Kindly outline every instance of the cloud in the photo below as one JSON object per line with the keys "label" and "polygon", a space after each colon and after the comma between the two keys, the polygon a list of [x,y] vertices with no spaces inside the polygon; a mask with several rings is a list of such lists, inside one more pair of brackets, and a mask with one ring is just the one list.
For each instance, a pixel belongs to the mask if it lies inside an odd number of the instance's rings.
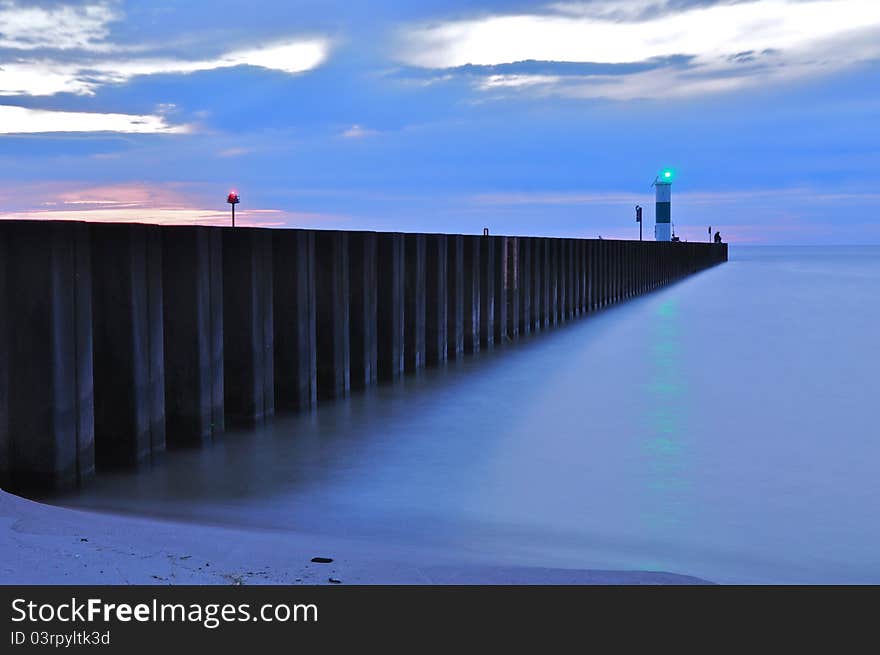
{"label": "cloud", "polygon": [[112,23],[122,21],[124,17],[116,2],[94,1],[77,4],[63,3],[44,6],[10,0],[0,0],[0,51],[0,86],[0,95],[27,96],[46,96],[62,93],[93,95],[100,86],[124,83],[136,77],[163,74],[185,74],[241,66],[251,66],[292,74],[298,74],[318,67],[326,60],[330,47],[329,39],[317,36],[279,39],[258,47],[241,47],[219,52],[215,44],[197,40],[188,44],[188,50],[208,53],[200,57],[169,56],[169,45],[144,43],[117,43],[110,39]]}
{"label": "cloud", "polygon": [[546,75],[497,74],[485,76],[479,83],[479,86],[484,89],[507,88],[518,88],[530,86],[557,85],[562,79],[560,76]]}
{"label": "cloud", "polygon": [[64,50],[68,49],[99,50],[107,49],[107,44],[103,42],[109,34],[109,24],[120,16],[108,2],[94,2],[78,5],[36,6],[10,0],[2,0],[0,4],[0,48],[27,50],[47,48]]}
{"label": "cloud", "polygon": [[[820,191],[806,187],[771,189],[754,189],[730,191],[674,191],[673,202],[677,205],[695,207],[717,206],[721,205],[740,206],[745,202],[754,203],[765,203],[769,206],[784,206],[793,200],[808,204],[827,202],[831,203],[843,201],[880,202],[880,193],[868,192]],[[646,190],[643,194],[621,191],[574,192],[558,191],[535,191],[484,193],[471,196],[471,203],[484,206],[601,205],[647,203],[654,195],[652,190]]]}
{"label": "cloud", "polygon": [[230,158],[237,157],[253,153],[255,150],[254,148],[240,147],[233,147],[231,148],[223,149],[217,155],[224,158]]}
{"label": "cloud", "polygon": [[294,74],[314,69],[324,62],[329,52],[329,41],[316,38],[275,43],[258,48],[236,50],[213,57],[192,60],[154,57],[83,59],[72,61],[59,61],[48,58],[34,59],[21,59],[0,63],[0,95],[46,96],[61,93],[70,93],[80,95],[93,95],[100,86],[125,83],[135,77],[164,74],[184,74],[242,66],[252,66]]}
{"label": "cloud", "polygon": [[[455,69],[468,66],[485,67],[509,65],[519,62],[546,62],[542,77],[518,72],[484,75],[478,70],[467,71],[477,77],[475,87],[486,91],[519,87],[532,93],[552,93],[575,97],[648,98],[691,95],[733,90],[746,86],[833,72],[880,56],[880,4],[874,0],[753,0],[691,4],[659,0],[655,2],[609,0],[585,3],[556,3],[534,13],[490,15],[477,18],[409,26],[402,31],[398,59],[407,65],[427,69]],[[605,71],[579,72],[570,70],[570,63],[612,67]],[[612,69],[640,64],[642,70]]]}
{"label": "cloud", "polygon": [[112,113],[75,112],[35,109],[14,106],[0,105],[0,134],[72,133],[77,132],[110,132],[133,133],[174,134],[186,133],[192,130],[189,125],[170,125],[162,115],[139,115]]}
{"label": "cloud", "polygon": [[644,202],[645,194],[622,192],[538,192],[506,192],[477,194],[471,199],[475,204],[485,206],[544,205],[579,205],[633,203]]}
{"label": "cloud", "polygon": [[378,134],[378,132],[374,130],[364,128],[358,124],[354,124],[345,130],[340,134],[343,138],[356,139]]}

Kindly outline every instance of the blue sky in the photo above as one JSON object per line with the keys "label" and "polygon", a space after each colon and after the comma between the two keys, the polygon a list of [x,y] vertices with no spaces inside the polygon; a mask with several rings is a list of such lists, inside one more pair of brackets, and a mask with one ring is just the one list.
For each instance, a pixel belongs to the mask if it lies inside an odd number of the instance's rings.
{"label": "blue sky", "polygon": [[168,223],[215,223],[227,220],[226,192],[239,191],[242,224],[479,233],[485,225],[494,233],[637,238],[632,206],[645,205],[648,234],[653,220],[652,178],[662,166],[677,169],[672,218],[684,239],[703,239],[710,224],[735,243],[880,243],[880,3],[873,0],[595,0],[590,2],[320,1],[57,2],[0,0],[0,197],[7,217],[137,220]]}

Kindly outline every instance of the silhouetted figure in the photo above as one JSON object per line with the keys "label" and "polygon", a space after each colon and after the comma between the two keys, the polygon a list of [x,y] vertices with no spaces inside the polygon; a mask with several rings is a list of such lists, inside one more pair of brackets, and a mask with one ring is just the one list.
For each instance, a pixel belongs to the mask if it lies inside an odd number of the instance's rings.
{"label": "silhouetted figure", "polygon": [[714,241],[717,245],[718,244],[722,243],[722,239],[720,233],[720,231],[716,231],[714,235]]}

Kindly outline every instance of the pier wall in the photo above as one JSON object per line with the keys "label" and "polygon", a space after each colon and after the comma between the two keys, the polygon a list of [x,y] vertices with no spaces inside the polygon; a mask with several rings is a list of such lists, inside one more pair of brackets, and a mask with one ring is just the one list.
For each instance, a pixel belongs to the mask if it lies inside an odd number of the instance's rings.
{"label": "pier wall", "polygon": [[232,425],[270,421],[275,412],[302,411],[362,389],[484,350],[495,349],[593,313],[609,305],[655,289],[727,260],[727,244],[620,241],[511,236],[486,236],[202,227],[169,227],[53,221],[0,221],[0,486],[8,490],[59,490],[84,484],[99,470],[146,464],[173,448],[207,445]]}

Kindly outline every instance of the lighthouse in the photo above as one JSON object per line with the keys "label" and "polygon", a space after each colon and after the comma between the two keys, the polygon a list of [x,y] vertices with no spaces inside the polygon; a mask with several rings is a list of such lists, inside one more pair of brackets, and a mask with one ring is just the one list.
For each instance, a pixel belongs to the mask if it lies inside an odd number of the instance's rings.
{"label": "lighthouse", "polygon": [[655,241],[671,241],[672,234],[671,223],[671,188],[674,175],[674,170],[666,168],[662,171],[654,181],[654,185],[656,194],[655,198],[656,202],[655,207]]}

